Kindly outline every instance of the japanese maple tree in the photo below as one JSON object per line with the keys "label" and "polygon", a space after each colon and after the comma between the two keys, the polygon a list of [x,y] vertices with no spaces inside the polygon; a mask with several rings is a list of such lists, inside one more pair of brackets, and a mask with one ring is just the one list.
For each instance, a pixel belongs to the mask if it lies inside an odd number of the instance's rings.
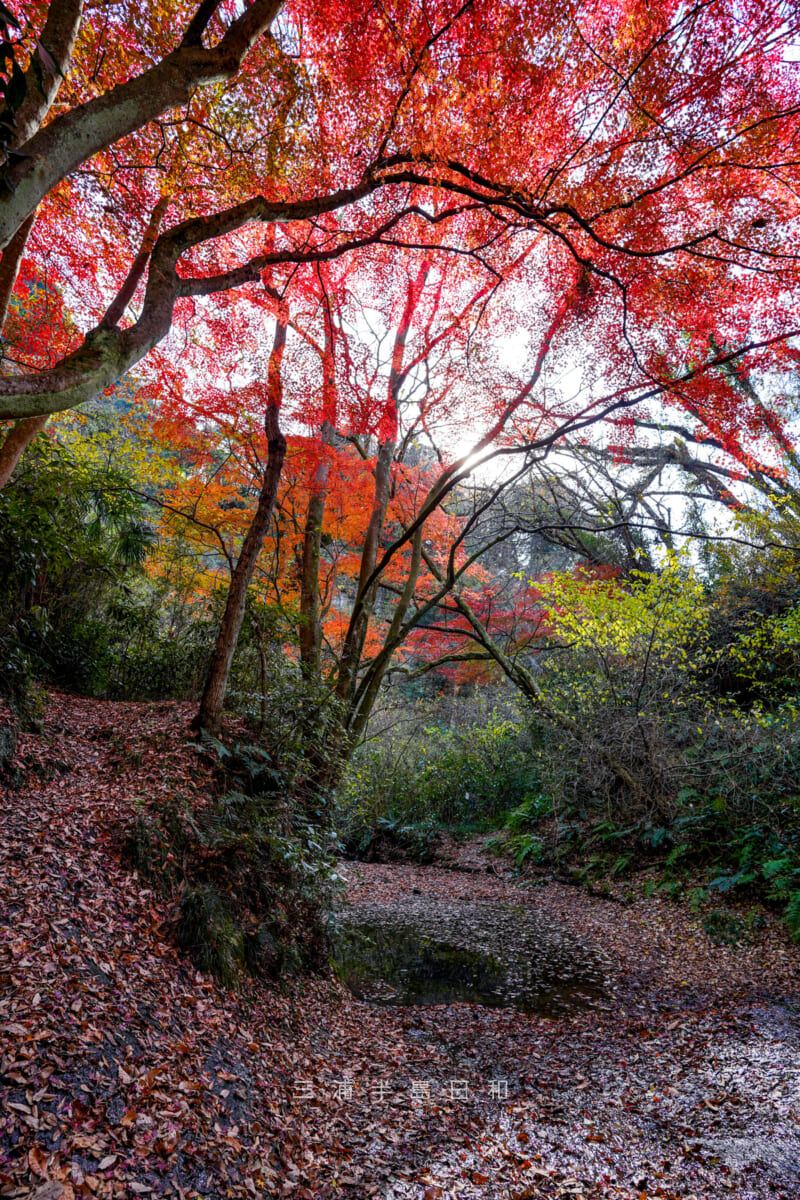
{"label": "japanese maple tree", "polygon": [[[710,339],[767,364],[796,332],[796,162],[792,149],[798,106],[797,68],[786,52],[796,34],[796,12],[782,0],[602,3],[502,5],[476,0],[425,5],[402,0],[379,12],[337,0],[309,5],[256,0],[242,8],[220,0],[84,10],[76,0],[6,9],[5,170],[0,208],[0,242],[14,257],[29,232],[34,253],[49,256],[74,294],[86,331],[61,360],[43,371],[14,373],[0,380],[0,414],[10,419],[36,417],[81,403],[115,381],[166,337],[178,312],[197,298],[255,284],[270,262],[331,260],[359,243],[425,243],[430,224],[453,225],[448,249],[476,257],[496,276],[527,247],[529,323],[542,326],[564,298],[586,312],[586,341],[593,351],[592,398],[585,418],[665,392],[720,422],[736,422],[740,405],[712,371],[727,356],[710,349]],[[335,232],[321,217],[340,212]],[[571,290],[576,265],[583,290]]]}

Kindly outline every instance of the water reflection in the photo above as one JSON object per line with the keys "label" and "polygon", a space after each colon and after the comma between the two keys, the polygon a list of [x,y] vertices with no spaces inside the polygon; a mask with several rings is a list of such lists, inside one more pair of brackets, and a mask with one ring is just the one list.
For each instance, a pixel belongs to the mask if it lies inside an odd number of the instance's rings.
{"label": "water reflection", "polygon": [[380,904],[353,905],[341,914],[335,957],[340,976],[357,997],[377,1004],[428,1005],[465,1001],[488,1006],[513,1006],[530,1013],[554,1015],[595,1002],[604,995],[604,975],[599,959],[565,928],[546,921],[528,908],[497,903],[454,904],[411,898],[401,906]]}

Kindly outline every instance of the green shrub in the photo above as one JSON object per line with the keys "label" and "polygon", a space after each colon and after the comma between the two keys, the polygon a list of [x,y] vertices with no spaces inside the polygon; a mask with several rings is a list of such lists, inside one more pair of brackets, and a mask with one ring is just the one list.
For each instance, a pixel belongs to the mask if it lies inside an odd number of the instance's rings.
{"label": "green shrub", "polygon": [[98,672],[98,683],[109,698],[126,699],[197,698],[204,682],[217,628],[214,616],[187,608],[180,623],[168,620],[165,601],[160,589],[142,580],[137,586],[121,589],[111,597],[104,616],[107,651],[102,673]]}
{"label": "green shrub", "polygon": [[[271,641],[265,647],[265,669],[262,681],[260,666],[254,658],[252,641],[246,639],[241,654],[237,652],[228,700],[229,706],[246,719],[249,726],[268,738],[271,751],[284,765],[291,789],[297,796],[311,788],[308,800],[312,808],[322,805],[329,819],[331,806],[317,785],[320,780],[332,777],[336,772],[336,757],[341,737],[340,704],[325,680],[306,677],[281,642]],[[254,687],[255,677],[260,679],[258,688]]]}
{"label": "green shrub", "polygon": [[178,945],[190,955],[200,970],[214,975],[227,986],[234,984],[246,960],[244,930],[235,919],[218,888],[209,884],[196,887],[188,887],[180,894],[179,913],[176,932]]}
{"label": "green shrub", "polygon": [[357,855],[377,854],[381,850],[400,852],[404,846],[411,855],[424,858],[429,852],[431,839],[437,827],[470,830],[494,828],[505,811],[522,803],[536,788],[538,778],[532,762],[528,732],[522,721],[492,709],[481,721],[458,728],[444,728],[425,719],[429,714],[424,709],[420,721],[411,731],[392,727],[357,749],[337,788],[337,827],[348,852]]}
{"label": "green shrub", "polygon": [[794,941],[800,941],[800,889],[792,894],[786,907],[784,915],[787,926]]}
{"label": "green shrub", "polygon": [[154,540],[145,503],[137,496],[126,472],[89,458],[84,462],[53,437],[41,435],[28,450],[20,468],[0,495],[0,622],[6,693],[22,708],[28,680],[39,676],[84,693],[103,689],[114,634],[108,619],[108,602],[115,592],[142,577],[142,564]]}
{"label": "green shrub", "polygon": [[489,850],[506,853],[513,858],[519,869],[526,863],[537,863],[545,857],[545,839],[534,830],[542,818],[552,816],[552,805],[548,799],[540,795],[533,795],[525,798],[523,802],[506,815],[503,833],[490,840],[486,845]]}

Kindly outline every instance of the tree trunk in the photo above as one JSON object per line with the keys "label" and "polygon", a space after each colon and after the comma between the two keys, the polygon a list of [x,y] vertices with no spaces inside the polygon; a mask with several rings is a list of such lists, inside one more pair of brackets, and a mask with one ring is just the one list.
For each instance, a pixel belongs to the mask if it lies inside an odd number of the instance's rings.
{"label": "tree trunk", "polygon": [[331,464],[324,450],[332,443],[333,428],[326,420],[321,429],[322,456],[314,474],[306,518],[304,534],[300,598],[300,621],[299,634],[301,667],[309,678],[318,678],[321,670],[321,633],[319,579],[322,531],[327,499],[327,484]]}
{"label": "tree trunk", "polygon": [[61,84],[69,72],[75,41],[79,31],[84,7],[83,0],[50,0],[46,21],[25,74],[25,96],[13,115],[13,147],[18,148],[30,139],[43,124],[57,97]]}
{"label": "tree trunk", "polygon": [[14,423],[0,446],[0,491],[6,486],[23,452],[31,442],[45,426],[48,420],[48,416],[35,417],[23,419]]}
{"label": "tree trunk", "polygon": [[[4,329],[12,295],[17,279],[22,258],[29,235],[34,223],[36,214],[32,213],[23,224],[3,253],[0,263],[0,332]],[[47,415],[17,420],[6,435],[0,447],[0,491],[7,484],[22,454],[30,443],[45,426],[48,419]]]}
{"label": "tree trunk", "polygon": [[245,612],[248,588],[251,582],[259,554],[274,511],[278,488],[286,451],[286,441],[279,424],[281,394],[280,364],[286,337],[286,322],[278,321],[269,369],[269,400],[265,413],[265,427],[268,444],[268,457],[256,512],[247,532],[232,576],[223,616],[198,713],[193,723],[194,727],[217,736],[221,728],[223,707],[232,663]]}
{"label": "tree trunk", "polygon": [[404,310],[394,343],[386,402],[380,423],[379,443],[374,474],[373,504],[362,550],[358,589],[343,647],[336,695],[348,704],[352,701],[357,684],[357,676],[369,625],[378,591],[378,580],[368,586],[376,567],[392,483],[392,467],[398,439],[398,408],[401,390],[406,377],[404,366],[405,349],[415,311],[422,295],[431,267],[430,261],[425,258],[415,279],[409,283]]}
{"label": "tree trunk", "polygon": [[22,257],[36,217],[35,211],[27,218],[3,252],[0,262],[0,331],[4,328],[10,302],[17,279]]}

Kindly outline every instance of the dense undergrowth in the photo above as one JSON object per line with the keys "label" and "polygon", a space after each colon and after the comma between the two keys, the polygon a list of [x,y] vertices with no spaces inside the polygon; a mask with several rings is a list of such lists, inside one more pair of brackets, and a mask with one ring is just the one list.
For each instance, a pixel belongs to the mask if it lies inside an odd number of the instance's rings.
{"label": "dense undergrowth", "polygon": [[628,825],[568,805],[556,816],[551,802],[539,796],[508,814],[503,829],[489,846],[512,857],[518,867],[552,869],[609,895],[614,882],[630,886],[644,872],[644,891],[663,890],[674,899],[686,899],[695,910],[707,911],[708,932],[719,930],[722,940],[737,939],[758,924],[757,914],[739,915],[738,904],[756,901],[782,912],[792,936],[800,939],[800,818],[794,805],[776,811],[763,807],[760,820],[734,821],[724,804],[700,801],[695,794],[695,803],[686,796],[668,825],[655,825],[643,820]]}
{"label": "dense undergrowth", "polygon": [[[485,724],[454,729],[433,726],[430,712],[413,733],[363,748],[351,764],[338,797],[338,829],[347,853],[361,859],[432,861],[441,831],[462,836],[494,829],[489,847],[509,857],[523,874],[543,870],[599,890],[603,894],[659,889],[700,911],[712,937],[725,941],[751,936],[759,925],[753,902],[781,912],[793,937],[800,938],[800,774],[800,725],[791,707],[768,718],[728,708],[724,722],[718,714],[688,740],[663,728],[658,753],[670,752],[670,771],[682,784],[668,802],[641,807],[600,770],[580,745],[568,745],[563,733],[518,709],[514,719],[494,713],[480,718]],[[614,715],[598,712],[597,722]]]}
{"label": "dense undergrowth", "polygon": [[460,723],[453,723],[453,705],[445,699],[403,704],[397,701],[381,718],[374,736],[355,751],[337,790],[337,829],[347,853],[365,860],[409,854],[423,861],[433,856],[437,833],[442,829],[469,834],[495,828],[507,808],[525,802],[537,780],[526,723],[517,706],[490,707],[476,699],[462,708]]}
{"label": "dense undergrowth", "polygon": [[540,657],[538,678],[551,713],[521,700],[501,715],[478,705],[459,728],[447,728],[420,717],[411,732],[390,732],[357,753],[340,793],[340,829],[350,852],[363,857],[433,856],[437,830],[498,830],[491,844],[523,870],[543,868],[609,892],[618,882],[630,887],[640,872],[646,872],[648,888],[657,887],[703,911],[712,936],[730,939],[750,934],[758,916],[740,916],[736,907],[757,902],[782,912],[792,936],[800,938],[800,706],[798,696],[797,584],[783,561],[777,581],[767,570],[720,581],[713,592],[678,564],[633,586],[622,601],[615,580],[588,593],[579,579],[558,583],[560,608],[551,622],[550,653]]}
{"label": "dense undergrowth", "polygon": [[205,736],[198,748],[216,760],[217,793],[197,807],[178,796],[166,803],[140,802],[135,819],[122,833],[123,854],[172,901],[174,932],[178,945],[189,953],[199,968],[233,984],[244,972],[275,979],[287,972],[320,970],[328,961],[327,915],[338,879],[333,852],[336,848],[319,810],[298,804],[288,785],[287,772],[262,746],[240,744],[230,748]]}

